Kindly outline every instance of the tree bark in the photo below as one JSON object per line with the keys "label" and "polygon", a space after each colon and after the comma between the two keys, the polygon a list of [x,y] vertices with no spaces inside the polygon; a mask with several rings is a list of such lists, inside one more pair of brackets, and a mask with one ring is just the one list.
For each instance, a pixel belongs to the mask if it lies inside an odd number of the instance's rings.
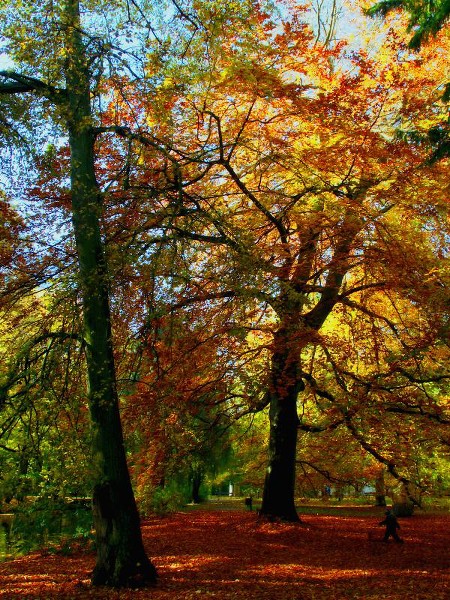
{"label": "tree bark", "polygon": [[80,31],[78,0],[68,0],[66,4],[66,64],[67,114],[71,160],[72,217],[79,264],[79,284],[83,302],[84,332],[89,389],[88,393],[93,429],[93,456],[96,481],[93,492],[93,512],[97,546],[97,560],[92,579],[93,584],[116,587],[156,582],[156,570],[147,557],[143,545],[138,514],[126,461],[115,376],[109,302],[108,275],[100,226],[102,203],[95,175],[94,142],[91,119],[89,72]]}
{"label": "tree bark", "polygon": [[[349,267],[349,259],[354,238],[363,226],[363,221],[349,208],[341,227],[340,235],[336,236],[332,257],[329,261],[325,283],[322,287],[320,298],[309,312],[304,313],[305,304],[303,298],[304,286],[308,284],[314,265],[319,230],[313,228],[306,237],[291,279],[289,273],[293,266],[293,260],[287,260],[285,272],[282,278],[282,287],[286,290],[278,298],[278,313],[281,318],[280,327],[274,337],[274,348],[272,364],[269,417],[270,421],[269,462],[265,480],[261,513],[270,517],[291,521],[299,520],[294,504],[296,451],[297,432],[298,428],[297,401],[298,393],[304,389],[304,384],[299,373],[299,366],[301,353],[324,323],[336,304],[341,286]],[[367,190],[366,183],[362,182],[360,188],[351,195],[352,201]]]}
{"label": "tree bark", "polygon": [[192,496],[192,502],[195,504],[199,504],[201,501],[200,492],[200,488],[204,478],[203,471],[201,467],[192,467],[191,474]]}
{"label": "tree bark", "polygon": [[386,492],[384,474],[384,468],[381,468],[378,473],[375,482],[375,506],[382,507],[386,506]]}
{"label": "tree bark", "polygon": [[295,474],[297,431],[297,421],[296,396],[280,398],[273,394],[270,404],[270,422],[269,459],[265,479],[262,505],[260,514],[272,519],[278,519],[295,522],[299,520],[294,501],[295,495]]}
{"label": "tree bark", "polygon": [[270,419],[269,456],[265,479],[262,504],[260,514],[270,519],[278,519],[295,522],[300,520],[297,513],[294,500],[295,496],[296,449],[298,428],[297,399],[298,393],[303,387],[297,375],[297,366],[298,356],[296,356],[297,345],[294,334],[289,335],[288,328],[281,327],[275,338],[275,347],[272,365],[272,383],[269,391],[270,401],[269,415]]}

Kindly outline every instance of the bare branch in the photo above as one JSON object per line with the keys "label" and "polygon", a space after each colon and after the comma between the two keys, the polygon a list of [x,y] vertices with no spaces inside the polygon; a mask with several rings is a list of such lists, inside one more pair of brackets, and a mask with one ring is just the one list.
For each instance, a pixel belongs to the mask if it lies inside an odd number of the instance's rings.
{"label": "bare branch", "polygon": [[55,101],[66,99],[66,91],[54,87],[36,78],[9,71],[0,71],[0,77],[4,80],[0,84],[0,94],[11,94],[31,92],[40,92],[46,97]]}
{"label": "bare branch", "polygon": [[[347,428],[355,439],[358,441],[362,448],[374,457],[379,463],[384,464],[391,475],[405,486],[405,489],[409,498],[414,505],[420,506],[417,500],[410,494],[409,487],[412,482],[407,478],[401,475],[398,471],[394,462],[384,456],[370,444],[351,421],[351,416],[347,414],[345,417],[345,421]],[[419,488],[423,490],[423,487],[417,483],[414,484]]]}

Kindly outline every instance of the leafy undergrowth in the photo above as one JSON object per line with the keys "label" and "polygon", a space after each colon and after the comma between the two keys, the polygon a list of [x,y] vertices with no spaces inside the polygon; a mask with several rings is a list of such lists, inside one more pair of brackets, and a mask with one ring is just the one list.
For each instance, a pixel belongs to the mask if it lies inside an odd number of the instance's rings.
{"label": "leafy undergrowth", "polygon": [[378,515],[361,508],[353,510],[353,515],[304,515],[301,524],[276,524],[258,521],[255,513],[243,512],[197,510],[146,521],[143,525],[143,534],[148,552],[159,572],[159,583],[155,588],[136,590],[112,590],[104,588],[92,588],[89,584],[89,574],[95,564],[92,552],[80,551],[68,556],[51,555],[41,552],[0,564],[0,597],[10,599],[78,599],[82,598],[117,599],[192,600],[196,599],[315,600],[387,599],[392,600],[445,600],[450,598],[450,515],[423,514],[400,520],[405,544],[382,543],[383,528],[376,525],[383,516],[382,510]]}

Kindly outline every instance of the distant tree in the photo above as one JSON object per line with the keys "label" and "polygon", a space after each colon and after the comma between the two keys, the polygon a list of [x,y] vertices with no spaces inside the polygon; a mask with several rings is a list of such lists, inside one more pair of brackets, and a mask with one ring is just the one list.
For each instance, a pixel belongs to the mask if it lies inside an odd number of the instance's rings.
{"label": "distant tree", "polygon": [[[431,37],[435,37],[448,21],[450,16],[450,0],[385,0],[376,4],[366,11],[371,16],[380,15],[385,17],[390,12],[396,9],[403,9],[409,15],[409,24],[408,31],[412,31],[413,35],[409,42],[409,47],[416,50],[420,49]],[[425,136],[418,132],[411,132],[410,136],[414,139],[427,142],[433,149],[430,160],[435,161],[450,156],[450,113],[447,118],[436,124],[429,129]],[[442,99],[447,103],[450,99],[450,82],[446,81]]]}
{"label": "distant tree", "polygon": [[372,16],[377,15],[385,16],[390,12],[396,9],[402,9],[409,15],[409,31],[413,31],[413,35],[409,43],[410,47],[417,50],[429,37],[437,34],[442,28],[448,20],[450,16],[450,0],[385,0],[372,6],[366,13]]}
{"label": "distant tree", "polygon": [[[131,450],[138,495],[144,500],[160,489],[181,493],[186,501],[200,502],[200,490],[207,480],[226,467],[230,451],[229,429],[233,421],[229,404],[240,399],[232,393],[233,366],[219,354],[226,348],[227,322],[231,313],[214,307],[207,309],[202,305],[189,304],[189,311],[164,314],[167,305],[161,301],[158,306],[163,314],[159,314],[156,305],[152,323],[147,323],[136,342],[136,353],[139,357],[132,378],[128,383],[128,391],[124,398],[123,416],[126,436]],[[139,421],[139,428],[134,427]]]}

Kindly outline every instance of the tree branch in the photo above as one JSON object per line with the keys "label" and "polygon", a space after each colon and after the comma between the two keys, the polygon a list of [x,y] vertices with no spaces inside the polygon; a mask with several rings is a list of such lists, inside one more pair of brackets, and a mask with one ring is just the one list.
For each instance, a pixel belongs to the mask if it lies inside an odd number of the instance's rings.
{"label": "tree branch", "polygon": [[437,422],[444,425],[450,425],[450,419],[445,418],[438,414],[423,410],[421,406],[412,407],[404,406],[406,407],[398,406],[385,407],[386,412],[397,414],[404,414],[408,415],[424,417]]}
{"label": "tree branch", "polygon": [[[30,356],[31,350],[46,340],[59,340],[64,341],[69,339],[76,340],[82,343],[81,337],[77,333],[55,332],[47,332],[37,336],[28,342],[19,353],[15,361],[14,365],[10,368],[5,381],[0,387],[0,409],[3,407],[7,400],[8,393],[11,387],[26,377],[29,373]],[[25,369],[20,369],[20,364],[24,359],[26,362]]]}
{"label": "tree branch", "polygon": [[387,318],[388,317],[381,316],[360,304],[350,300],[343,294],[338,296],[336,303],[341,303],[351,308],[354,308],[375,319],[383,320],[386,323],[396,336],[398,336],[398,331],[394,323]]}
{"label": "tree branch", "polygon": [[[396,479],[404,485],[408,497],[415,506],[420,506],[419,502],[413,497],[409,489],[409,485],[413,482],[400,474],[397,469],[395,464],[392,460],[385,457],[372,446],[356,428],[352,422],[350,414],[344,414],[345,420],[347,428],[355,439],[358,441],[362,448],[370,454],[380,463],[385,465],[389,473]],[[423,487],[416,483],[417,487],[421,488]]]}
{"label": "tree branch", "polygon": [[9,71],[0,71],[0,77],[4,80],[0,84],[0,94],[12,94],[32,92],[40,92],[46,97],[54,101],[60,101],[60,99],[66,100],[66,90],[56,88],[36,78]]}
{"label": "tree branch", "polygon": [[305,465],[309,467],[315,471],[320,474],[326,479],[331,482],[340,484],[353,485],[354,482],[350,480],[342,479],[332,476],[328,470],[322,469],[316,465],[308,461],[301,459],[303,460],[297,460],[296,463],[302,466]]}

